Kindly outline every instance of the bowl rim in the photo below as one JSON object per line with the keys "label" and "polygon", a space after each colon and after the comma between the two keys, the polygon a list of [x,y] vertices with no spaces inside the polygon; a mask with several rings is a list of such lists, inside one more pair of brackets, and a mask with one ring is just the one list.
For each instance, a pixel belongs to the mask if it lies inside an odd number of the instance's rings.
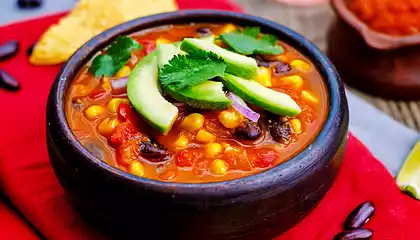
{"label": "bowl rim", "polygon": [[391,35],[374,30],[361,20],[349,9],[348,4],[350,0],[332,0],[331,2],[334,10],[336,11],[337,15],[358,32],[369,46],[375,48],[379,50],[389,50],[401,48],[401,47],[415,45],[420,43],[420,35],[396,36]]}
{"label": "bowl rim", "polygon": [[[143,187],[173,194],[175,192],[187,195],[225,196],[232,194],[240,196],[268,186],[266,184],[279,184],[284,181],[293,181],[297,178],[294,164],[299,163],[299,169],[308,169],[314,165],[315,151],[323,157],[329,157],[329,150],[326,146],[333,143],[339,132],[338,128],[344,124],[347,132],[348,115],[347,102],[343,85],[335,68],[325,55],[312,43],[299,34],[284,26],[263,18],[242,13],[218,10],[183,10],[181,11],[163,13],[135,19],[116,26],[94,37],[75,52],[62,67],[52,87],[50,96],[58,124],[60,138],[69,144],[72,149],[85,157],[86,162],[103,171],[107,172],[116,178],[136,184],[142,185]],[[323,126],[318,134],[309,145],[287,161],[269,169],[261,172],[240,178],[225,181],[202,183],[188,183],[166,182],[132,175],[115,167],[96,157],[85,148],[76,138],[69,126],[65,112],[65,98],[68,86],[83,65],[95,54],[117,36],[132,33],[151,28],[150,26],[162,26],[174,21],[178,23],[207,22],[211,23],[218,22],[233,22],[240,24],[260,26],[263,32],[276,33],[277,37],[297,49],[310,59],[317,67],[326,84],[330,104],[328,114]],[[334,148],[335,153],[339,148],[338,143]],[[306,171],[300,171],[303,176]]]}

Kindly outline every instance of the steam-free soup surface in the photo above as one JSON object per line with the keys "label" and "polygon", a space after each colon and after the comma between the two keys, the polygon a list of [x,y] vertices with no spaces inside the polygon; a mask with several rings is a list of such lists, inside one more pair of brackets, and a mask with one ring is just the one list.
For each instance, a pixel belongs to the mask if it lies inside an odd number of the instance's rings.
{"label": "steam-free soup surface", "polygon": [[[278,39],[277,44],[285,50],[283,54],[273,55],[250,55],[258,61],[258,71],[254,80],[266,87],[290,95],[303,111],[295,117],[279,116],[248,103],[249,108],[261,115],[257,123],[250,120],[233,107],[219,110],[209,110],[193,108],[166,95],[166,99],[179,108],[178,118],[167,135],[163,135],[151,127],[132,106],[125,91],[114,86],[121,78],[129,75],[138,62],[155,49],[156,45],[181,41],[185,38],[197,38],[211,34],[217,38],[220,34],[243,28],[232,24],[190,24],[188,25],[165,26],[132,34],[130,37],[143,46],[140,50],[134,49],[127,63],[112,76],[94,76],[88,69],[92,62],[87,63],[70,85],[66,99],[66,110],[68,124],[77,138],[92,154],[113,166],[132,174],[162,181],[185,182],[214,182],[238,178],[254,174],[284,163],[310,144],[322,127],[327,115],[328,105],[327,91],[322,78],[313,63],[295,49]],[[218,38],[214,43],[226,49],[226,44]],[[98,54],[107,54],[105,50]],[[150,101],[151,107],[155,103]]]}

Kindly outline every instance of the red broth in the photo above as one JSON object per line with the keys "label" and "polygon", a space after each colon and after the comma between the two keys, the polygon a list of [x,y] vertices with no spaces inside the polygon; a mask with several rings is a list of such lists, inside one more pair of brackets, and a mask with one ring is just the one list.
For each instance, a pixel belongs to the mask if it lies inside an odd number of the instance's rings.
{"label": "red broth", "polygon": [[[233,108],[219,111],[206,111],[181,106],[178,120],[166,136],[161,135],[151,129],[131,107],[126,95],[115,95],[111,93],[109,80],[118,78],[118,76],[97,78],[91,75],[87,70],[89,63],[84,67],[70,85],[66,98],[66,110],[68,124],[79,141],[96,156],[111,165],[133,174],[157,180],[189,183],[212,182],[239,178],[263,171],[285,162],[309,145],[319,132],[328,114],[328,96],[326,87],[320,74],[311,62],[294,48],[278,40],[278,42],[285,50],[285,54],[274,56],[259,56],[266,61],[271,61],[272,65],[263,70],[269,72],[272,89],[289,94],[299,105],[303,111],[295,118],[277,116],[273,119],[279,120],[286,128],[289,138],[285,141],[275,142],[267,126],[268,113],[254,106],[249,106],[261,114],[259,125],[263,135],[254,141],[245,141],[235,136],[235,129],[227,129],[219,119],[221,112],[225,111],[239,115]],[[238,27],[231,24],[192,24],[186,25],[167,26],[141,31],[130,36],[144,46],[142,50],[133,52],[131,58],[125,68],[129,71],[146,55],[154,49],[156,43],[164,43],[180,41],[186,37],[199,37],[197,30],[201,28],[209,28],[215,36]],[[165,148],[168,154],[165,159],[154,162],[138,153],[142,151],[137,139],[144,137],[152,139]],[[197,131],[188,131],[183,126],[183,118],[193,113],[200,113],[204,118],[203,131],[211,134],[215,138],[208,142],[197,141]],[[134,138],[122,144],[116,140],[121,134],[129,132]],[[133,124],[129,124],[123,115],[126,111],[131,116]],[[223,43],[217,40],[217,44],[223,47]]]}

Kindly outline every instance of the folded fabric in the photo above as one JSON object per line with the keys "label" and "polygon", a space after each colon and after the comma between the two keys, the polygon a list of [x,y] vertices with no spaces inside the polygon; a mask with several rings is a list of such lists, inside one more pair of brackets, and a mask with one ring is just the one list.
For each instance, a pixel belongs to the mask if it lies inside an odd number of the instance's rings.
{"label": "folded fabric", "polygon": [[[21,44],[21,49],[16,57],[0,63],[0,68],[4,69],[21,81],[22,89],[14,94],[0,89],[0,104],[1,108],[0,129],[0,186],[19,210],[46,239],[69,240],[100,239],[106,238],[86,224],[68,204],[63,190],[56,179],[49,162],[46,148],[45,129],[45,107],[49,89],[61,66],[40,67],[30,66],[25,53],[27,48],[32,45],[49,25],[57,21],[61,14],[1,27],[0,43],[17,38]],[[357,139],[350,135],[346,155],[340,172],[334,185],[316,209],[298,225],[277,239],[281,240],[322,239],[329,240],[341,230],[344,221],[349,212],[360,203],[367,200],[373,201],[377,208],[375,215],[366,226],[375,231],[374,239],[419,239],[420,229],[416,226],[420,208],[419,203],[400,193],[391,176],[380,162],[379,163]],[[224,0],[215,0],[211,1],[179,0],[180,9],[193,8],[213,8],[235,10],[240,9]],[[5,235],[0,235],[0,239],[10,239]]]}
{"label": "folded fabric", "polygon": [[40,238],[25,222],[25,221],[6,205],[0,197],[0,239],[15,240],[35,240]]}

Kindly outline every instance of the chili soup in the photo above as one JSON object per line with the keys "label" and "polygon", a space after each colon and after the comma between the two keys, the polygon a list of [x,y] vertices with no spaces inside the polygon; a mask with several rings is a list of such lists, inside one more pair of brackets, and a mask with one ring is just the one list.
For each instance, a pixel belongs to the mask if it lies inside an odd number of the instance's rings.
{"label": "chili soup", "polygon": [[107,163],[131,174],[156,180],[189,183],[214,182],[239,178],[263,171],[285,162],[309,145],[321,129],[328,113],[328,93],[322,78],[313,63],[295,49],[271,35],[263,33],[256,27],[243,27],[231,24],[200,24],[166,26],[147,30],[127,36],[121,36],[87,63],[70,85],[66,98],[66,112],[68,124],[79,141],[93,154]]}

